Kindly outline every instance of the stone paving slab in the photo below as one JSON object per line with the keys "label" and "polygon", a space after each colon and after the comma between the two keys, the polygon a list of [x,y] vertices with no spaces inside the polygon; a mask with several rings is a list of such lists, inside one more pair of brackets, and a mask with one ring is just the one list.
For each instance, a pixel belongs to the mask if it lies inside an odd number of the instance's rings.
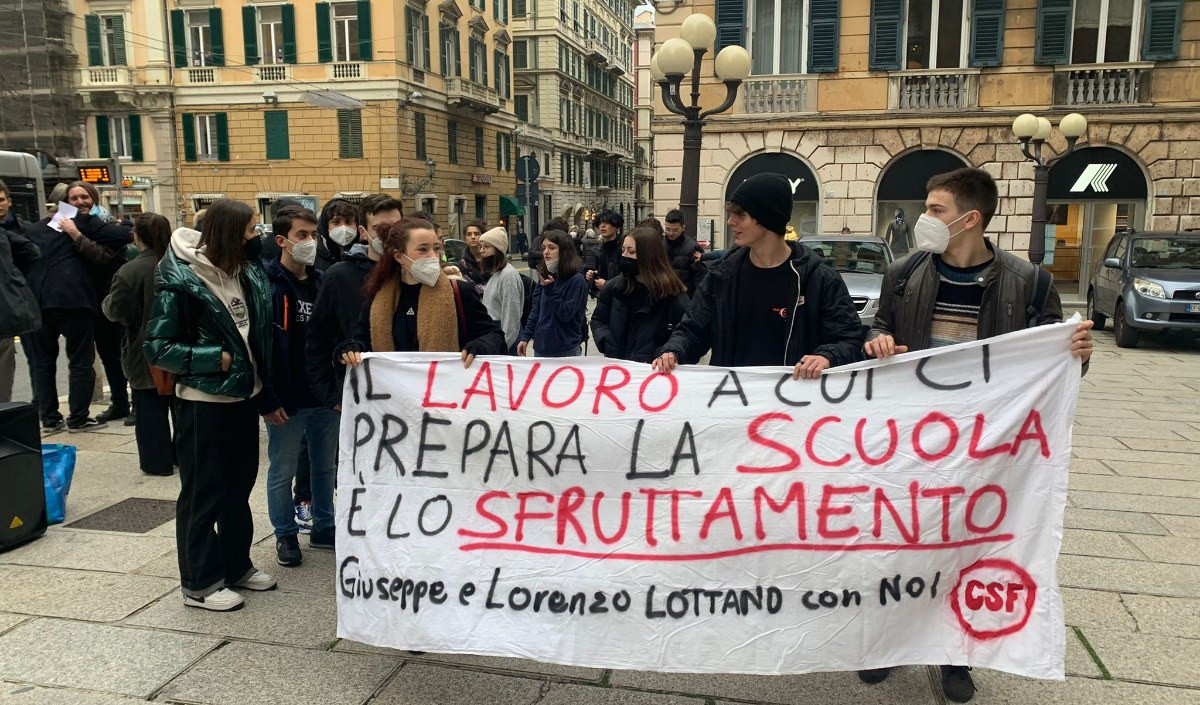
{"label": "stone paving slab", "polygon": [[1158,535],[1166,535],[1168,531],[1157,518],[1147,513],[1091,509],[1068,506],[1065,510],[1064,519],[1064,529],[1084,529]]}
{"label": "stone paving slab", "polygon": [[1195,499],[1106,492],[1100,492],[1080,490],[1070,490],[1068,495],[1074,506],[1091,509],[1105,509],[1162,514],[1172,514],[1193,517],[1200,517],[1200,500]]}
{"label": "stone paving slab", "polygon": [[0,637],[0,678],[37,685],[71,687],[147,698],[173,677],[219,644],[220,640],[195,636],[54,619],[38,619],[22,625]]}
{"label": "stone paving slab", "polygon": [[1131,617],[1136,620],[1137,629],[1140,633],[1200,639],[1200,599],[1176,598],[1169,598],[1144,595],[1127,594],[1121,596],[1121,600]]}
{"label": "stone paving slab", "polygon": [[299,541],[303,558],[302,566],[286,567],[277,564],[273,531],[268,523],[266,531],[268,535],[251,548],[251,559],[254,564],[277,578],[281,589],[309,593],[314,595],[331,596],[335,594],[336,580],[336,559],[334,551],[309,548],[307,536],[301,535]]}
{"label": "stone paving slab", "polygon": [[674,693],[684,693],[736,700],[788,705],[810,705],[814,703],[855,703],[859,705],[891,705],[897,703],[912,705],[938,702],[940,692],[936,695],[928,668],[915,666],[896,669],[886,681],[873,687],[862,683],[854,673],[818,673],[789,676],[761,676],[718,674],[680,674],[614,670],[609,681],[613,686]]}
{"label": "stone paving slab", "polygon": [[235,614],[226,614],[185,607],[179,594],[169,595],[123,622],[125,624],[262,642],[314,648],[326,647],[333,642],[337,624],[336,605],[332,599],[313,600],[311,595],[297,592],[272,591],[258,592],[241,590],[246,602],[244,608]]}
{"label": "stone paving slab", "polygon": [[1083,555],[1138,560],[1145,560],[1146,556],[1128,540],[1119,533],[1077,529],[1065,529],[1061,553],[1065,555]]}
{"label": "stone paving slab", "polygon": [[1063,587],[1061,590],[1063,598],[1066,625],[1084,627],[1126,631],[1131,633],[1137,630],[1138,625],[1122,602],[1121,593]]}
{"label": "stone paving slab", "polygon": [[1111,475],[1115,474],[1113,470],[1102,461],[1089,459],[1072,458],[1069,470],[1072,473]]}
{"label": "stone paving slab", "polygon": [[1137,463],[1122,461],[1105,461],[1105,464],[1111,468],[1115,474],[1127,477],[1134,477],[1193,481],[1197,479],[1196,469],[1181,465],[1166,465],[1150,463]]}
{"label": "stone paving slab", "polygon": [[690,696],[662,694],[611,688],[603,688],[581,685],[553,684],[537,705],[580,705],[585,703],[589,705],[704,705],[706,699]]}
{"label": "stone paving slab", "polygon": [[0,682],[0,705],[133,705],[144,704],[146,700],[108,694],[98,693],[74,689],[49,688],[16,683]]}
{"label": "stone paving slab", "polygon": [[[1200,499],[1200,482],[1119,476],[1111,477],[1102,477],[1091,475],[1073,475],[1069,482],[1069,490],[1133,494],[1145,496],[1155,496]],[[1190,466],[1194,468],[1194,457]]]}
{"label": "stone paving slab", "polygon": [[1200,682],[1200,640],[1145,634],[1133,634],[1104,630],[1087,630],[1085,635],[1114,678],[1124,680],[1192,686]]}
{"label": "stone paving slab", "polygon": [[1160,563],[1174,563],[1200,566],[1200,539],[1194,538],[1129,535],[1127,539],[1151,560]]}
{"label": "stone paving slab", "polygon": [[174,551],[175,541],[164,537],[150,537],[140,534],[83,531],[60,527],[52,527],[42,538],[0,555],[0,564],[15,564],[46,567],[109,571],[121,573],[129,572],[169,551]]}
{"label": "stone paving slab", "polygon": [[1181,597],[1200,597],[1200,567],[1184,565],[1167,565],[1141,561],[1133,561],[1083,556],[1071,556],[1063,555],[1058,560],[1060,584],[1064,586]]}
{"label": "stone paving slab", "polygon": [[1196,538],[1200,538],[1200,516],[1185,516],[1153,515],[1154,519],[1173,535],[1178,536]]}
{"label": "stone paving slab", "polygon": [[539,701],[540,696],[551,687],[549,683],[533,679],[462,670],[449,670],[428,665],[407,663],[372,701],[370,705],[473,705],[484,703],[499,705],[525,705]]}
{"label": "stone paving slab", "polygon": [[599,682],[605,673],[603,669],[545,663],[528,659],[462,654],[441,654],[429,653],[421,655],[413,655],[406,651],[370,645],[347,639],[340,639],[333,650],[338,651],[392,655],[413,663],[426,663],[430,665],[461,666],[471,669],[492,670],[532,676],[541,676],[591,682]]}
{"label": "stone paving slab", "polygon": [[178,582],[149,577],[98,572],[5,565],[0,570],[0,611],[103,622],[111,622],[124,618],[170,591],[178,589]]}
{"label": "stone paving slab", "polygon": [[401,663],[398,659],[374,655],[339,653],[232,641],[208,655],[163,688],[157,699],[209,705],[277,705],[360,705],[382,685]]}
{"label": "stone paving slab", "polygon": [[973,678],[977,686],[977,694],[972,703],[999,703],[1005,705],[1110,705],[1116,703],[1132,705],[1200,705],[1200,691],[1170,687],[1081,678],[1069,678],[1063,683],[1039,681],[990,670],[979,669],[973,672]]}
{"label": "stone paving slab", "polygon": [[1064,668],[1067,676],[1077,676],[1099,678],[1104,676],[1098,665],[1086,649],[1073,629],[1067,626],[1065,637],[1065,651]]}
{"label": "stone paving slab", "polygon": [[0,635],[27,619],[27,617],[23,615],[0,613]]}

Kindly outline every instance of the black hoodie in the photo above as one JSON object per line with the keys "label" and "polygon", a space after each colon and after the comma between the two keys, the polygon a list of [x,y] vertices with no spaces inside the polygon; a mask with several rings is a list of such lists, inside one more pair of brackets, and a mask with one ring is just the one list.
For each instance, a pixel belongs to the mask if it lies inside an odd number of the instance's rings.
{"label": "black hoodie", "polygon": [[352,247],[343,254],[342,260],[326,270],[309,325],[306,349],[308,375],[313,394],[327,406],[331,408],[341,403],[345,368],[335,357],[335,350],[340,343],[353,337],[357,321],[364,304],[363,289],[367,278],[375,265],[363,248]]}
{"label": "black hoodie", "polygon": [[[798,279],[799,302],[795,305],[786,348],[779,351],[779,365],[794,366],[804,355],[817,354],[827,357],[833,367],[863,360],[863,326],[845,284],[839,275],[804,245],[792,241],[790,264]],[[738,326],[736,315],[738,279],[750,250],[744,247],[732,251],[705,276],[698,289],[689,310],[662,349],[662,353],[673,352],[682,364],[694,364],[711,349],[711,365],[731,368],[742,365],[734,353],[738,340],[756,338],[756,331]]]}

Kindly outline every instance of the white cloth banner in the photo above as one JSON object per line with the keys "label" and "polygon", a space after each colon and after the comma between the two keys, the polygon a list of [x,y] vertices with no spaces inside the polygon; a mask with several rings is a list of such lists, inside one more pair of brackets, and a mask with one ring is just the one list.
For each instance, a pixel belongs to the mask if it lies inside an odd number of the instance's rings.
{"label": "white cloth banner", "polygon": [[780,674],[934,663],[983,666],[1039,678],[1064,677],[1063,613],[1055,572],[1061,537],[1080,363],[1068,353],[1073,321],[964,345],[831,370],[819,380],[794,380],[784,368],[684,367],[665,377],[645,365],[595,358],[550,359],[480,358],[467,370],[454,354],[374,354],[348,376],[343,405],[337,511],[338,637],[403,649],[508,656],[581,666],[669,671]]}

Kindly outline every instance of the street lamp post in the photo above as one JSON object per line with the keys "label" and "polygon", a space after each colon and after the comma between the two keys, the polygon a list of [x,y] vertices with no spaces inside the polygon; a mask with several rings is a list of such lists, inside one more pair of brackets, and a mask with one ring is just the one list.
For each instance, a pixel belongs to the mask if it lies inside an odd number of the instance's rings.
{"label": "street lamp post", "polygon": [[1043,152],[1046,140],[1050,137],[1053,127],[1048,119],[1027,113],[1015,118],[1012,128],[1015,135],[1021,141],[1024,157],[1034,163],[1034,193],[1031,235],[1028,252],[1030,262],[1036,265],[1042,265],[1046,250],[1045,235],[1047,219],[1048,170],[1056,163],[1073,152],[1078,139],[1087,132],[1087,120],[1079,113],[1072,113],[1064,117],[1059,124],[1059,130],[1067,141],[1067,148],[1063,153],[1047,157]]}
{"label": "street lamp post", "polygon": [[[717,31],[713,20],[705,15],[693,14],[683,22],[679,38],[669,39],[650,60],[651,77],[660,85],[663,103],[669,111],[684,118],[683,161],[679,206],[684,217],[685,233],[694,239],[697,235],[700,159],[703,126],[707,117],[724,112],[730,108],[736,98],[739,86],[750,73],[751,60],[747,51],[739,46],[728,46],[718,53],[714,63],[715,73],[726,85],[726,97],[722,104],[713,109],[704,111],[699,104],[700,94],[701,65],[703,56],[714,47]],[[689,70],[691,81],[690,102],[684,103],[681,96],[681,84]]]}

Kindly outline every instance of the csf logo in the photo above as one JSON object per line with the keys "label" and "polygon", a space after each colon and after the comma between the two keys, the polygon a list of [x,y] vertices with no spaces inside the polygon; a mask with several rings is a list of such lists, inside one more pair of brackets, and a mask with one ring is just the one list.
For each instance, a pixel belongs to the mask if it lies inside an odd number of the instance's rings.
{"label": "csf logo", "polygon": [[1030,574],[1011,560],[999,559],[982,559],[963,571],[951,594],[951,606],[963,630],[976,639],[989,640],[1021,631],[1029,621],[1036,603],[1037,586]]}

